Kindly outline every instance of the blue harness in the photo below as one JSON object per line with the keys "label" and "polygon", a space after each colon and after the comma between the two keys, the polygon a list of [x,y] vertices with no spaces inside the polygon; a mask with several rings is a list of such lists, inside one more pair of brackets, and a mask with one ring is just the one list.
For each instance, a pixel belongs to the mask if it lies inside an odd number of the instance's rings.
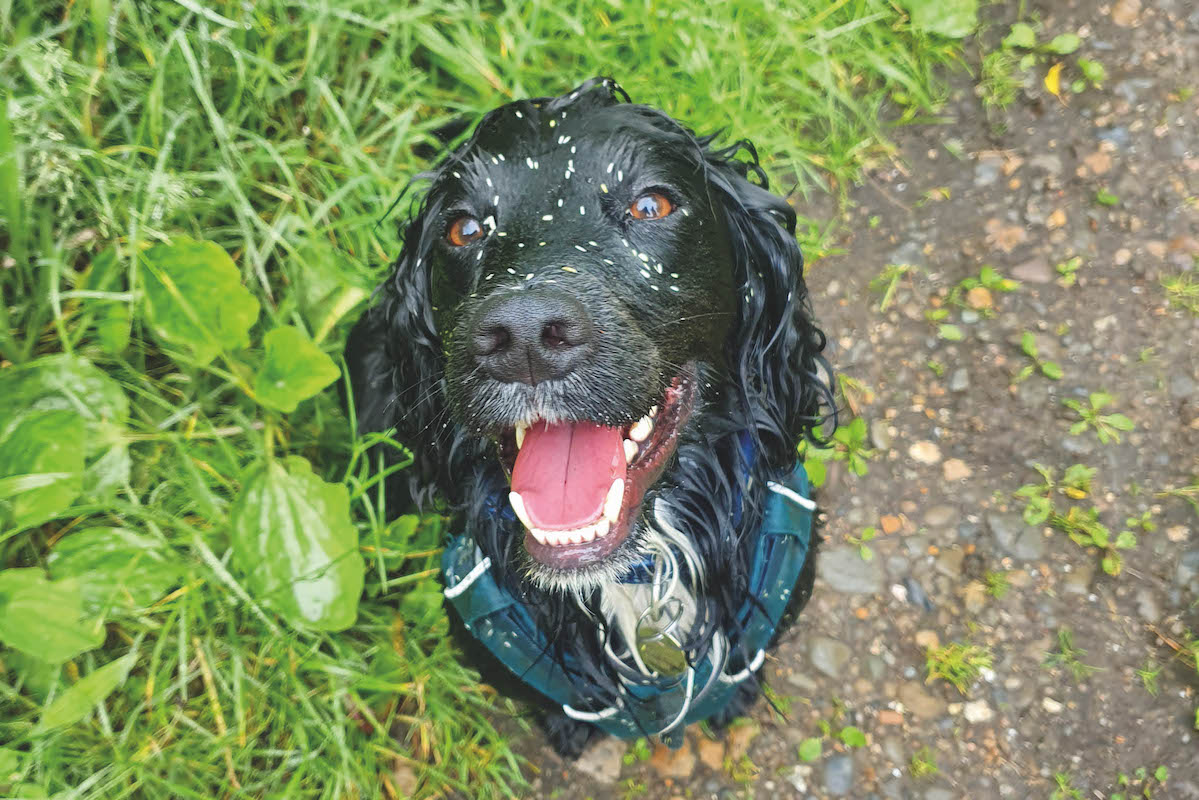
{"label": "blue harness", "polygon": [[[527,610],[494,576],[490,559],[485,557],[467,532],[454,538],[444,552],[442,562],[446,597],[452,602],[470,632],[515,675],[552,700],[571,718],[594,724],[607,733],[625,739],[654,735],[673,749],[682,745],[682,731],[688,724],[706,719],[723,709],[733,697],[739,683],[751,677],[764,661],[765,653],[808,555],[815,504],[809,498],[809,484],[802,465],[798,464],[783,483],[768,482],[770,493],[754,546],[749,587],[750,597],[737,615],[740,626],[725,632],[727,647],[713,647],[708,656],[678,676],[652,678],[647,682],[624,682],[610,706],[596,710],[579,710],[570,706],[580,698],[570,674],[570,657],[567,653],[567,673],[549,655],[550,645],[544,632],[538,628]],[[730,652],[754,653],[746,667],[731,675],[727,671]],[[644,566],[634,566],[623,582],[648,582]]]}

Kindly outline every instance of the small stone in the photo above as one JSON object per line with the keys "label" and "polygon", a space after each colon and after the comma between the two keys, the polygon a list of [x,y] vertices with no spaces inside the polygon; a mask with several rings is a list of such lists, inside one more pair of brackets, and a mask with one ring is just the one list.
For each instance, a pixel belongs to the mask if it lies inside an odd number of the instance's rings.
{"label": "small stone", "polygon": [[940,641],[938,634],[932,630],[920,630],[915,633],[914,638],[915,643],[920,647],[926,650],[939,647]]}
{"label": "small stone", "polygon": [[1083,157],[1083,162],[1094,175],[1102,175],[1107,173],[1112,168],[1112,159],[1110,153],[1102,149],[1100,149]]}
{"label": "small stone", "polygon": [[845,677],[844,670],[846,664],[852,656],[852,650],[842,642],[823,636],[815,636],[811,641],[809,652],[810,661],[815,668],[830,678],[837,679]]}
{"label": "small stone", "polygon": [[1112,8],[1111,13],[1112,21],[1117,25],[1123,27],[1132,27],[1136,25],[1139,14],[1141,10],[1141,0],[1118,0]]}
{"label": "small stone", "polygon": [[854,766],[852,756],[845,754],[831,757],[827,760],[824,766],[824,782],[826,791],[833,796],[847,796],[853,786]]}
{"label": "small stone", "polygon": [[885,451],[890,449],[893,439],[890,431],[890,427],[886,420],[877,418],[872,420],[869,427],[871,442],[875,448]]}
{"label": "small stone", "polygon": [[656,745],[648,763],[663,777],[682,779],[690,777],[695,767],[696,759],[689,740],[684,739],[682,747],[677,750],[672,750],[668,747],[660,743]]}
{"label": "small stone", "polygon": [[908,602],[926,612],[931,612],[935,610],[935,606],[929,598],[926,592],[917,580],[909,576],[903,579],[902,584],[903,588],[906,592]]}
{"label": "small stone", "polygon": [[1041,170],[1052,175],[1057,175],[1062,172],[1063,166],[1060,157],[1052,153],[1039,153],[1030,158],[1029,163],[1030,169]]}
{"label": "small stone", "polygon": [[975,173],[974,182],[975,186],[981,187],[993,184],[998,178],[1003,165],[1003,158],[996,156],[985,156],[980,158],[978,162],[975,166]]}
{"label": "small stone", "polygon": [[725,757],[725,746],[723,741],[716,741],[700,736],[697,741],[697,750],[699,761],[712,771],[717,772],[722,771]]}
{"label": "small stone", "polygon": [[958,515],[957,509],[949,505],[942,504],[931,507],[925,511],[923,519],[924,523],[930,527],[939,528],[949,525]]}
{"label": "small stone", "polygon": [[1061,712],[1064,708],[1063,704],[1050,697],[1047,696],[1042,699],[1042,708],[1049,713],[1056,714]]}
{"label": "small stone", "polygon": [[878,712],[877,720],[880,725],[892,725],[897,726],[903,724],[903,715],[891,709],[883,709]]}
{"label": "small stone", "polygon": [[1181,373],[1172,375],[1169,382],[1169,388],[1170,396],[1175,399],[1186,399],[1196,394],[1199,389],[1199,383],[1189,376]]}
{"label": "small stone", "polygon": [[1191,583],[1199,574],[1199,549],[1192,549],[1183,553],[1176,566],[1175,580],[1179,584],[1185,587]]}
{"label": "small stone", "polygon": [[1027,240],[1027,233],[1024,228],[1016,225],[1010,225],[997,218],[993,218],[985,223],[986,239],[989,246],[1007,253],[1011,252],[1014,248]]}
{"label": "small stone", "polygon": [[928,464],[937,464],[941,459],[941,452],[939,446],[930,441],[919,441],[910,445],[909,452],[909,456],[919,463]]}
{"label": "small stone", "polygon": [[962,589],[961,593],[964,609],[968,614],[975,615],[979,614],[985,607],[989,596],[986,587],[978,580],[969,581]]}
{"label": "small stone", "polygon": [[925,791],[924,796],[924,800],[955,800],[955,795],[949,790],[938,787],[934,787]]}
{"label": "small stone", "polygon": [[[605,736],[592,741],[576,761],[574,767],[591,776],[601,783],[614,783],[619,779],[622,767],[622,760],[628,746],[626,741],[609,736]],[[406,793],[401,796],[410,796],[412,793]]]}
{"label": "small stone", "polygon": [[748,752],[749,746],[761,731],[759,724],[752,720],[744,720],[729,727],[727,738],[727,756],[736,762]]}
{"label": "small stone", "polygon": [[967,721],[975,724],[982,723],[989,721],[994,717],[994,710],[983,700],[976,700],[965,703],[963,710],[963,715]]}
{"label": "small stone", "polygon": [[962,367],[953,371],[950,377],[948,387],[951,391],[960,393],[966,391],[970,385],[969,373],[966,368]]}
{"label": "small stone", "polygon": [[1126,248],[1119,248],[1114,254],[1113,259],[1116,266],[1125,266],[1132,260],[1132,253],[1130,249]]}
{"label": "small stone", "polygon": [[1145,243],[1145,249],[1149,254],[1158,259],[1165,259],[1167,248],[1166,242],[1159,240],[1150,240]]}
{"label": "small stone", "polygon": [[979,310],[992,308],[994,304],[993,296],[990,290],[983,286],[976,286],[967,291],[966,296],[966,301],[969,306],[974,309]]}
{"label": "small stone", "polygon": [[1048,217],[1045,224],[1048,229],[1053,230],[1063,227],[1066,223],[1067,217],[1064,211],[1060,208],[1054,210]]}
{"label": "small stone", "polygon": [[1062,594],[1082,596],[1089,594],[1090,590],[1090,585],[1094,575],[1094,565],[1087,563],[1077,567],[1062,580]]}
{"label": "small stone", "polygon": [[821,553],[816,563],[818,575],[835,591],[848,594],[873,594],[881,591],[883,587],[883,567],[878,558],[867,561],[862,559],[856,547],[831,548]]}
{"label": "small stone", "polygon": [[962,574],[965,551],[956,547],[954,548],[948,548],[941,552],[937,558],[935,565],[936,572],[951,578],[957,578]]}
{"label": "small stone", "polygon": [[945,715],[947,703],[927,693],[921,683],[913,680],[906,682],[899,687],[898,696],[901,703],[916,717],[923,719],[934,719]]}
{"label": "small stone", "polygon": [[1138,590],[1136,597],[1138,612],[1144,621],[1154,623],[1158,622],[1161,617],[1162,613],[1159,602],[1153,591],[1145,586]]}
{"label": "small stone", "polygon": [[1020,515],[1012,513],[991,512],[986,515],[986,521],[998,544],[1007,552],[1014,557],[1025,560],[1036,560],[1043,556],[1045,548],[1044,538],[1039,531],[1025,525]]}
{"label": "small stone", "polygon": [[1189,531],[1186,526],[1182,525],[1168,527],[1165,532],[1168,540],[1177,543],[1186,541],[1189,537]]}
{"label": "small stone", "polygon": [[882,515],[880,518],[880,524],[884,534],[889,535],[893,534],[899,531],[902,526],[901,520],[896,515]]}
{"label": "small stone", "polygon": [[784,777],[793,787],[796,791],[802,795],[807,793],[810,778],[813,768],[808,765],[797,765],[784,773]]}
{"label": "small stone", "polygon": [[945,461],[942,466],[945,480],[950,482],[965,479],[972,476],[972,470],[962,459],[953,458]]}
{"label": "small stone", "polygon": [[1053,278],[1053,272],[1047,260],[1043,257],[1037,257],[1016,266],[1012,270],[1012,276],[1018,280],[1025,282],[1043,284],[1049,283]]}

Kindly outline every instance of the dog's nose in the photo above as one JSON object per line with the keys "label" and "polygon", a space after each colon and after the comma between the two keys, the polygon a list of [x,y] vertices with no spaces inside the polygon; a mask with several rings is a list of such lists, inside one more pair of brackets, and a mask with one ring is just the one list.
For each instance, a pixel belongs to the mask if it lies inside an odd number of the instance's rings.
{"label": "dog's nose", "polygon": [[482,368],[495,379],[504,382],[523,382],[531,385],[570,374],[591,351],[593,325],[590,316],[579,301],[561,292],[536,288],[489,299],[479,307],[471,336],[471,351]]}

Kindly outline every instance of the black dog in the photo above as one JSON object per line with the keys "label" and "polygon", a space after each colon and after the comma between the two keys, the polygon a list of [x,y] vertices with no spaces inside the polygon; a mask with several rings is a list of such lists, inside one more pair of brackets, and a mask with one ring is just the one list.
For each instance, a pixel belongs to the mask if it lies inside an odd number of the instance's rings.
{"label": "black dog", "polygon": [[576,755],[596,729],[626,737],[656,735],[676,746],[686,723],[707,719],[719,726],[743,710],[759,693],[756,673],[786,605],[801,606],[812,586],[811,504],[795,447],[832,407],[822,335],[810,319],[792,208],[769,191],[752,145],[744,141],[720,150],[656,109],[632,103],[613,81],[595,79],[566,96],[514,102],[485,115],[471,137],[428,173],[429,189],[405,228],[403,249],[378,303],[356,325],[346,351],[361,431],[395,430],[416,458],[402,476],[410,501],[443,501],[461,531],[444,556],[446,591],[474,636],[552,706],[546,725],[559,752]]}

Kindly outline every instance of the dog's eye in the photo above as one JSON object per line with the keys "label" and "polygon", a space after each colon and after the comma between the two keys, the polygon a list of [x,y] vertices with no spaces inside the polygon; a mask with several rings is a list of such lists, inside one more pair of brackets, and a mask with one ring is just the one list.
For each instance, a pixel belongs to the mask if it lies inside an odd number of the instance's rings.
{"label": "dog's eye", "polygon": [[637,220],[653,220],[665,217],[673,212],[674,206],[668,198],[658,192],[650,192],[637,197],[629,207],[629,213]]}
{"label": "dog's eye", "polygon": [[450,224],[446,236],[449,243],[457,247],[464,246],[481,238],[485,233],[479,220],[466,214],[456,219]]}

